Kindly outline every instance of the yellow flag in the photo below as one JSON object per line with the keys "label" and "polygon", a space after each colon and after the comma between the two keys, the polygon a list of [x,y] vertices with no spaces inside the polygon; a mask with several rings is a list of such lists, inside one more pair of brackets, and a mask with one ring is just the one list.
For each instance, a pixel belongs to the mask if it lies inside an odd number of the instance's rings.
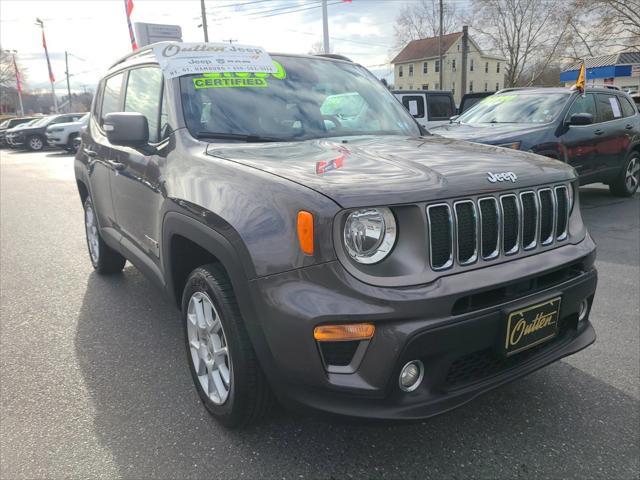
{"label": "yellow flag", "polygon": [[585,88],[586,78],[586,72],[585,63],[583,62],[580,68],[577,80],[574,86],[574,87],[582,92],[584,92]]}

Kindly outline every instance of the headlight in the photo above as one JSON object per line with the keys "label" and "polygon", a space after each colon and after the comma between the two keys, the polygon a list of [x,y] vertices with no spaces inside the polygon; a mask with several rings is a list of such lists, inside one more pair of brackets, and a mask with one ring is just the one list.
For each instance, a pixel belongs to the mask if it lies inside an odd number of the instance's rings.
{"label": "headlight", "polygon": [[391,252],[396,240],[397,230],[394,216],[390,209],[382,207],[356,210],[349,214],[346,220],[344,228],[344,243],[349,256],[361,264],[372,264],[383,260]]}
{"label": "headlight", "polygon": [[505,148],[516,149],[516,150],[520,149],[520,146],[521,142],[510,142],[512,143],[499,144],[495,146],[497,146]]}

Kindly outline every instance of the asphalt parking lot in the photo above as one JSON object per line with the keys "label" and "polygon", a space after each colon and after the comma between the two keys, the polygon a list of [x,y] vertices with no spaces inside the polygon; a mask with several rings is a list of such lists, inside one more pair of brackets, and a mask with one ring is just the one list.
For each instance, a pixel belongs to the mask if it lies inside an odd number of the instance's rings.
{"label": "asphalt parking lot", "polygon": [[345,422],[277,409],[265,423],[246,431],[227,431],[211,420],[198,400],[187,367],[178,312],[129,264],[122,275],[101,278],[92,271],[85,245],[81,207],[73,179],[72,156],[58,152],[29,153],[0,151],[1,250],[0,255],[0,381],[1,411],[0,434],[0,478],[31,478],[354,478],[581,478],[631,479],[640,476],[640,385],[640,194],[629,200],[612,197],[603,185],[580,189],[584,218],[598,244],[599,286],[592,316],[599,338],[594,346],[521,380],[483,396],[457,410],[423,422],[404,424]]}

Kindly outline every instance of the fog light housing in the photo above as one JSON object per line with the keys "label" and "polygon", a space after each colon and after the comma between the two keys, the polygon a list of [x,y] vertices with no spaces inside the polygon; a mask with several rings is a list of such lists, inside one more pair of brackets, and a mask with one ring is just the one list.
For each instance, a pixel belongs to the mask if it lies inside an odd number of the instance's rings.
{"label": "fog light housing", "polygon": [[583,321],[587,316],[587,315],[589,308],[589,304],[588,299],[585,299],[580,303],[578,313],[578,321]]}
{"label": "fog light housing", "polygon": [[405,392],[411,392],[417,389],[423,380],[424,374],[424,368],[423,363],[419,360],[414,360],[407,363],[401,370],[399,378],[399,385],[401,390]]}

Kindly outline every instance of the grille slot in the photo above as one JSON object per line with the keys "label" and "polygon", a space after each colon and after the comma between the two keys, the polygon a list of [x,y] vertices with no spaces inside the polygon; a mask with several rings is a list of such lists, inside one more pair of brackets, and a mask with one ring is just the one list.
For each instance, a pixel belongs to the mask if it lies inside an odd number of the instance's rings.
{"label": "grille slot", "polygon": [[495,198],[492,197],[479,200],[481,223],[481,254],[483,259],[487,260],[497,257],[499,253],[499,212],[497,202]]}
{"label": "grille slot", "polygon": [[503,250],[506,255],[510,255],[516,253],[519,247],[518,243],[519,235],[519,214],[517,198],[514,194],[501,196],[502,216],[503,221],[502,228]]}
{"label": "grille slot", "polygon": [[551,189],[545,188],[538,191],[540,206],[540,241],[542,245],[549,245],[553,240],[554,217],[555,209],[552,192]]}
{"label": "grille slot", "polygon": [[477,261],[477,229],[476,210],[475,205],[472,201],[468,200],[469,201],[455,202],[454,207],[457,227],[456,232],[457,248],[458,262],[462,265],[466,265]]}
{"label": "grille slot", "polygon": [[537,241],[538,211],[538,206],[535,193],[531,191],[521,193],[520,197],[522,205],[522,245],[525,250],[535,248]]}
{"label": "grille slot", "polygon": [[559,242],[567,238],[568,214],[568,206],[569,202],[568,195],[568,189],[564,186],[559,186],[555,188],[557,210],[556,221],[556,237]]}
{"label": "grille slot", "polygon": [[441,270],[451,267],[453,263],[452,219],[450,208],[448,204],[438,204],[427,207],[427,213],[430,235],[430,257],[431,265],[434,270]]}

